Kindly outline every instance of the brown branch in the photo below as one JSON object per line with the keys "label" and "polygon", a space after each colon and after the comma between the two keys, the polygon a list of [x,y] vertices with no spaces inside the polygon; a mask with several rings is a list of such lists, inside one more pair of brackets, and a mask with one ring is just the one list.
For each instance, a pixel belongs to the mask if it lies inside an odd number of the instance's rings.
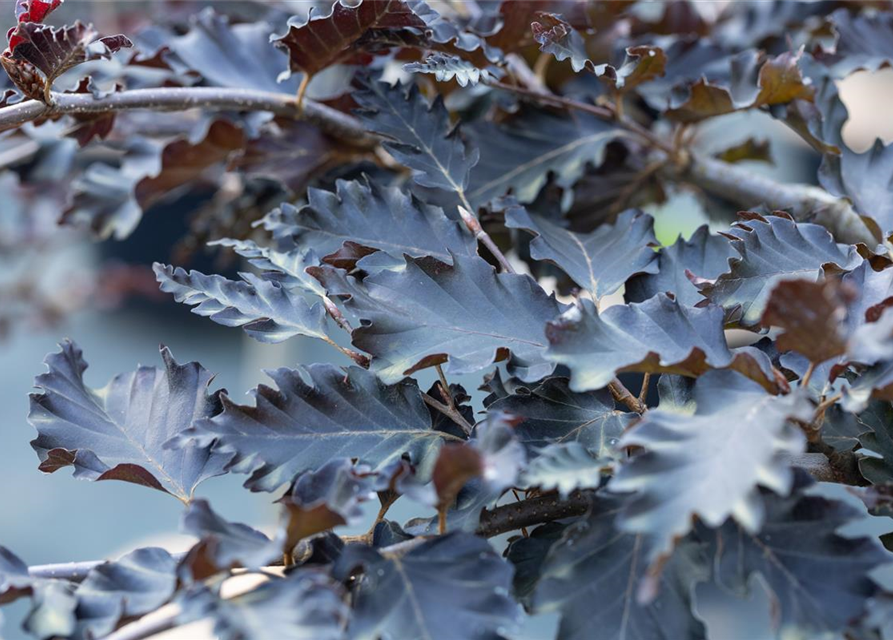
{"label": "brown branch", "polygon": [[422,393],[422,397],[425,403],[448,417],[456,423],[469,436],[473,430],[473,426],[467,422],[458,409],[453,409],[449,406],[438,401],[426,393]]}
{"label": "brown branch", "polygon": [[304,99],[300,111],[293,95],[245,89],[201,87],[161,88],[127,90],[96,99],[92,94],[53,94],[52,108],[35,99],[0,108],[0,130],[6,130],[40,118],[56,115],[75,115],[144,109],[159,111],[179,111],[196,108],[209,110],[266,111],[280,116],[299,117],[317,126],[325,132],[359,146],[375,147],[380,139],[369,133],[356,118],[309,99]]}
{"label": "brown branch", "polygon": [[624,404],[631,410],[640,414],[644,413],[647,409],[644,403],[632,394],[619,379],[615,378],[608,386],[608,388],[615,400]]}
{"label": "brown branch", "polygon": [[464,223],[474,237],[486,247],[502,267],[505,272],[514,274],[516,272],[506,257],[483,228],[478,220],[470,211],[465,208],[460,206],[458,209]]}
{"label": "brown branch", "polygon": [[490,510],[484,509],[476,532],[478,536],[491,537],[514,530],[584,514],[589,509],[593,493],[578,491],[571,494],[567,499],[563,499],[557,494],[544,495],[500,506]]}

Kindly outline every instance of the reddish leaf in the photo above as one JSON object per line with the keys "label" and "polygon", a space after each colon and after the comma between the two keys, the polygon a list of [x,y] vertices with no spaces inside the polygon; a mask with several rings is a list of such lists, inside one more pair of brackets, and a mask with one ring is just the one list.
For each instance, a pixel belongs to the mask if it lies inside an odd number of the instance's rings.
{"label": "reddish leaf", "polygon": [[312,75],[355,54],[356,50],[351,46],[370,29],[401,29],[406,27],[425,28],[425,22],[415,14],[403,0],[366,0],[356,6],[349,6],[339,1],[335,3],[330,14],[326,16],[313,16],[312,8],[307,21],[302,24],[291,23],[287,33],[273,42],[288,52],[291,72],[302,72]]}
{"label": "reddish leaf", "polygon": [[854,298],[854,291],[836,280],[817,282],[806,280],[782,281],[774,288],[763,313],[761,321],[764,326],[778,326],[786,331],[777,338],[778,348],[782,351],[794,350],[804,355],[814,363],[820,363],[844,353],[847,347],[847,340],[843,324],[847,314],[847,305]]}
{"label": "reddish leaf", "polygon": [[245,143],[245,135],[240,128],[226,120],[216,120],[210,127],[204,139],[194,144],[186,139],[179,139],[167,145],[162,152],[161,171],[157,176],[144,178],[135,186],[135,198],[144,210],[173,190],[197,180],[213,165],[224,162],[233,152],[243,147]]}

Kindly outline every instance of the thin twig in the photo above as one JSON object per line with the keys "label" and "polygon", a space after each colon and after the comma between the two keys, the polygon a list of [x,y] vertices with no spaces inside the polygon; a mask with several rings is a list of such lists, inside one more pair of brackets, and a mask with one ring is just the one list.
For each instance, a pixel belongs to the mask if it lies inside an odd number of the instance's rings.
{"label": "thin twig", "polygon": [[469,436],[473,430],[473,426],[469,424],[458,410],[453,410],[447,405],[438,401],[426,393],[422,393],[422,397],[426,404],[445,415],[455,422]]}
{"label": "thin twig", "polygon": [[159,111],[180,111],[195,108],[210,110],[255,111],[266,111],[282,116],[299,117],[314,124],[327,133],[358,146],[375,147],[380,139],[369,133],[356,118],[309,99],[304,99],[302,113],[298,112],[295,97],[291,94],[242,89],[203,87],[176,87],[127,90],[96,98],[91,94],[55,94],[52,108],[39,101],[31,100],[0,108],[0,130],[6,130],[40,118],[56,115],[73,115],[144,109]]}
{"label": "thin twig", "polygon": [[638,400],[641,405],[645,405],[647,396],[649,389],[651,374],[647,371],[643,376],[642,384],[638,398]]}
{"label": "thin twig", "polygon": [[577,101],[550,93],[544,93],[513,85],[506,84],[498,81],[487,81],[488,86],[501,89],[556,106],[588,113],[604,120],[614,122],[620,127],[636,135],[649,145],[673,157],[674,153],[673,147],[637,123],[626,117],[619,117],[614,109],[606,106],[594,105]]}
{"label": "thin twig", "polygon": [[644,413],[648,408],[628,390],[619,379],[615,378],[608,386],[608,388],[615,400],[624,404],[631,410],[640,414]]}
{"label": "thin twig", "polygon": [[808,367],[806,371],[802,377],[799,383],[799,387],[807,387],[816,368],[816,364],[811,362]]}
{"label": "thin twig", "polygon": [[450,390],[450,386],[446,378],[441,365],[439,363],[435,368],[439,378],[439,382],[441,386],[441,394],[452,411],[458,412],[458,409],[453,398]]}
{"label": "thin twig", "polygon": [[476,239],[484,245],[496,259],[500,264],[505,272],[514,274],[516,272],[506,257],[482,227],[476,217],[468,210],[460,205],[458,210],[466,226]]}

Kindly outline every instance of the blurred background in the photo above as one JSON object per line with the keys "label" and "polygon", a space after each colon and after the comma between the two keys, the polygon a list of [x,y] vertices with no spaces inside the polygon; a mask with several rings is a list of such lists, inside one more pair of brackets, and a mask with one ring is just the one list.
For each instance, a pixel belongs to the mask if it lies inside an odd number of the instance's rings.
{"label": "blurred background", "polygon": [[[118,482],[87,483],[73,479],[68,469],[46,476],[37,470],[38,459],[28,444],[35,434],[26,419],[33,377],[45,371],[41,361],[65,337],[77,341],[90,365],[85,378],[92,387],[102,387],[112,376],[141,364],[160,365],[159,344],[168,345],[179,362],[197,360],[217,375],[216,383],[238,399],[264,379],[261,369],[322,361],[349,364],[339,353],[311,340],[298,338],[279,345],[265,345],[249,339],[240,330],[224,328],[193,314],[166,295],[158,295],[149,268],[153,261],[173,262],[178,240],[188,231],[188,218],[215,197],[212,189],[162,204],[147,212],[137,231],[125,241],[94,242],[75,232],[49,233],[39,248],[24,255],[17,247],[17,228],[9,221],[25,215],[36,225],[52,226],[60,211],[37,208],[22,213],[18,198],[7,197],[18,186],[4,181],[0,174],[0,542],[31,564],[112,558],[140,546],[159,545],[179,552],[191,543],[177,534],[181,504],[161,493]],[[719,150],[753,136],[770,140],[775,164],[750,163],[752,169],[785,181],[814,182],[819,158],[789,130],[766,115],[751,113],[713,119],[700,128],[699,143],[706,150]],[[858,152],[868,148],[876,136],[893,141],[893,71],[885,69],[875,73],[854,73],[841,89],[851,115],[845,130],[848,144]],[[58,23],[92,19],[101,33],[127,32],[142,19],[160,11],[194,12],[210,4],[225,12],[252,11],[245,3],[147,2],[92,2],[68,0],[58,12]],[[244,476],[213,478],[198,489],[226,517],[262,528],[274,526],[278,512],[266,494],[252,494],[239,488]],[[680,233],[687,236],[709,219],[696,193],[676,192],[665,205],[653,210],[660,241],[671,244]],[[757,588],[749,626],[723,626],[721,603],[706,599],[722,638],[758,638],[768,623],[768,604]],[[25,604],[3,610],[5,618],[0,637],[9,640],[23,637],[17,626]],[[197,251],[187,266],[204,271],[219,271],[216,254]],[[554,618],[531,622],[524,638],[552,637]],[[20,299],[47,294],[41,314],[18,308]],[[5,29],[12,24],[14,0],[0,1],[0,25]],[[476,408],[480,409],[479,377],[459,381],[474,395]],[[398,503],[389,516],[401,522],[413,515]],[[294,12],[305,12],[311,3],[294,2]],[[433,381],[429,376],[420,376],[423,389]],[[700,3],[709,12],[721,3]],[[51,172],[54,160],[48,159],[44,170]],[[54,153],[70,153],[73,149],[57,148]]]}

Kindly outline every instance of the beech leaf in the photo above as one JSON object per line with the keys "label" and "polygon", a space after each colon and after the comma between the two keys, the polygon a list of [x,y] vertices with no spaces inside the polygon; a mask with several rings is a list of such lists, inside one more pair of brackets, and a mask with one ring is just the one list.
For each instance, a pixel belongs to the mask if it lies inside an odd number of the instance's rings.
{"label": "beech leaf", "polygon": [[83,376],[87,366],[80,349],[72,342],[64,341],[59,352],[48,355],[45,361],[49,371],[37,377],[34,384],[40,391],[32,394],[29,421],[38,431],[38,436],[31,444],[41,459],[40,470],[50,473],[67,466],[73,466],[75,477],[96,480],[118,479],[170,493],[184,502],[191,500],[195,488],[201,481],[222,473],[228,457],[212,453],[209,447],[188,445],[174,452],[163,447],[165,442],[183,433],[199,421],[214,415],[220,411],[219,391],[209,395],[208,388],[214,376],[197,363],[178,364],[165,346],[161,350],[164,368],[142,366],[135,371],[116,376],[103,388],[94,390],[86,385]]}
{"label": "beech leaf", "polygon": [[729,269],[714,281],[701,284],[699,288],[709,301],[723,307],[727,314],[727,322],[749,328],[757,325],[773,288],[781,279],[817,279],[823,266],[830,263],[842,270],[854,269],[861,261],[854,246],[837,245],[824,227],[808,223],[797,223],[787,217],[750,215],[746,220],[737,223],[728,231],[733,249],[741,256],[729,260]]}
{"label": "beech leaf", "polygon": [[759,532],[765,516],[764,502],[758,490],[761,486],[786,496],[793,487],[793,473],[783,456],[801,453],[806,442],[800,428],[790,423],[790,419],[811,420],[813,411],[811,404],[801,392],[783,396],[770,395],[756,383],[733,371],[708,372],[698,380],[694,388],[695,413],[689,416],[672,411],[652,410],[621,440],[620,445],[645,449],[621,466],[608,486],[614,492],[637,492],[620,516],[619,525],[623,530],[647,535],[653,546],[650,556],[651,561],[671,552],[674,541],[689,533],[695,516],[709,526],[719,526],[731,516],[748,532]]}
{"label": "beech leaf", "polygon": [[[529,276],[498,273],[482,258],[455,254],[452,268],[430,258],[408,259],[402,272],[385,271],[366,278],[362,283],[330,267],[311,268],[310,273],[316,276],[331,294],[345,298],[345,308],[364,322],[352,332],[352,344],[373,356],[371,368],[384,382],[395,382],[421,369],[443,363],[446,373],[465,374],[482,370],[511,353],[514,362],[529,369],[528,374],[536,380],[551,372],[553,367],[543,359],[546,343],[543,327],[560,312],[559,302],[544,292]],[[503,318],[495,328],[493,318]]]}
{"label": "beech leaf", "polygon": [[265,280],[253,274],[243,273],[241,281],[232,281],[218,275],[206,275],[196,271],[189,271],[155,263],[154,270],[163,291],[174,294],[175,300],[194,307],[191,312],[207,317],[222,326],[242,327],[248,335],[262,342],[276,343],[300,335],[331,341],[326,330],[326,311],[321,303],[315,303],[311,306],[300,293],[291,291],[277,282]]}
{"label": "beech leaf", "polygon": [[369,130],[389,139],[382,145],[402,164],[413,170],[415,180],[422,186],[443,189],[464,196],[471,168],[478,162],[478,150],[468,150],[457,129],[451,125],[448,112],[440,96],[429,104],[416,85],[393,85],[369,79],[360,83],[360,91],[352,93],[354,100],[363,108],[356,114]]}
{"label": "beech leaf", "polygon": [[628,302],[642,302],[661,293],[672,294],[682,305],[693,306],[704,299],[696,287],[685,274],[690,273],[704,280],[713,280],[728,269],[728,261],[735,253],[728,239],[719,235],[711,234],[706,224],[698,228],[688,241],[680,236],[674,244],[663,248],[657,253],[656,271],[635,275],[626,282],[625,297]]}
{"label": "beech leaf", "polygon": [[339,0],[333,4],[330,12],[326,15],[315,15],[312,7],[305,20],[291,19],[287,33],[272,42],[288,52],[291,71],[313,75],[325,68],[356,55],[354,45],[367,31],[409,28],[423,29],[427,25],[412,9],[409,3],[402,0],[362,0],[356,3],[349,3]]}
{"label": "beech leaf", "polygon": [[505,413],[522,419],[515,427],[515,433],[531,454],[553,443],[578,443],[598,459],[609,458],[617,455],[616,444],[621,434],[635,419],[635,415],[617,410],[612,396],[605,390],[582,393],[571,392],[566,378],[549,378],[532,388],[523,387],[511,394],[496,400],[487,406],[488,411]]}
{"label": "beech leaf", "polygon": [[347,242],[385,252],[399,261],[405,254],[416,258],[430,256],[446,264],[452,263],[452,253],[476,255],[476,241],[459,222],[449,219],[439,207],[427,205],[414,196],[394,187],[380,187],[367,178],[359,181],[337,181],[335,193],[311,188],[308,192],[309,204],[299,209],[287,204],[267,215],[263,225],[280,239],[289,239],[301,248],[311,248],[320,255],[334,254]]}
{"label": "beech leaf", "polygon": [[103,637],[113,632],[121,620],[146,614],[156,610],[170,600],[177,588],[176,561],[166,550],[159,548],[143,548],[132,552],[117,560],[103,563],[89,571],[84,581],[79,584],[74,593],[78,603],[75,612],[77,619],[77,630],[73,637],[77,639],[89,639]]}
{"label": "beech leaf", "polygon": [[657,243],[653,229],[653,217],[638,211],[629,210],[620,214],[613,225],[601,225],[588,235],[572,232],[545,218],[530,214],[522,207],[514,206],[506,210],[506,227],[525,229],[536,237],[530,244],[531,258],[538,260],[548,260],[561,268],[581,287],[597,298],[613,293],[633,275],[641,273],[658,274],[657,255],[652,248]]}
{"label": "beech leaf", "polygon": [[546,334],[550,343],[545,359],[568,367],[571,371],[570,388],[573,392],[605,388],[618,372],[629,371],[668,373],[697,376],[710,369],[732,368],[753,377],[767,389],[774,390],[778,384],[771,372],[757,362],[755,354],[747,352],[733,353],[727,346],[723,328],[723,311],[714,305],[703,308],[686,307],[662,293],[641,303],[611,306],[600,314],[591,302],[584,300],[547,325]]}
{"label": "beech leaf", "polygon": [[726,588],[746,592],[752,576],[758,573],[768,587],[778,626],[796,627],[810,634],[839,631],[861,615],[869,598],[880,591],[868,574],[880,565],[890,562],[890,556],[873,538],[844,536],[837,532],[846,524],[860,517],[860,512],[845,503],[802,493],[813,481],[798,473],[796,492],[787,498],[763,490],[761,500],[765,507],[765,521],[759,531],[752,531],[731,521],[710,536],[713,556],[714,580]]}
{"label": "beech leaf", "polygon": [[415,381],[402,381],[388,387],[367,370],[354,367],[344,370],[325,363],[267,372],[280,390],[261,385],[252,392],[256,400],[256,406],[237,405],[223,395],[224,412],[212,419],[203,421],[170,445],[178,447],[187,446],[194,440],[204,443],[216,442],[214,449],[234,454],[230,471],[252,474],[245,486],[255,491],[273,491],[285,484],[290,484],[301,472],[318,469],[331,459],[341,457],[356,458],[374,468],[381,468],[407,453],[423,473],[429,470],[441,442],[452,437],[431,429],[431,419]]}
{"label": "beech leaf", "polygon": [[521,608],[508,595],[512,579],[512,569],[485,540],[469,534],[457,532],[428,540],[402,556],[385,557],[372,550],[352,558],[350,546],[339,563],[348,570],[360,564],[365,571],[356,596],[349,634],[355,640],[376,640],[381,637],[396,637],[409,639],[450,640],[459,637],[471,640],[482,640],[513,632],[522,617]]}
{"label": "beech leaf", "polygon": [[676,640],[681,638],[706,639],[705,627],[692,613],[694,581],[705,578],[707,571],[702,551],[694,543],[686,542],[663,568],[654,600],[644,604],[638,598],[644,583],[649,582],[647,555],[648,546],[644,536],[617,531],[618,513],[625,507],[622,500],[597,494],[589,513],[565,529],[560,538],[549,547],[541,566],[532,601],[533,613],[560,611],[561,617],[557,640],[582,640],[590,637],[593,629],[599,629],[599,638],[622,640]]}

